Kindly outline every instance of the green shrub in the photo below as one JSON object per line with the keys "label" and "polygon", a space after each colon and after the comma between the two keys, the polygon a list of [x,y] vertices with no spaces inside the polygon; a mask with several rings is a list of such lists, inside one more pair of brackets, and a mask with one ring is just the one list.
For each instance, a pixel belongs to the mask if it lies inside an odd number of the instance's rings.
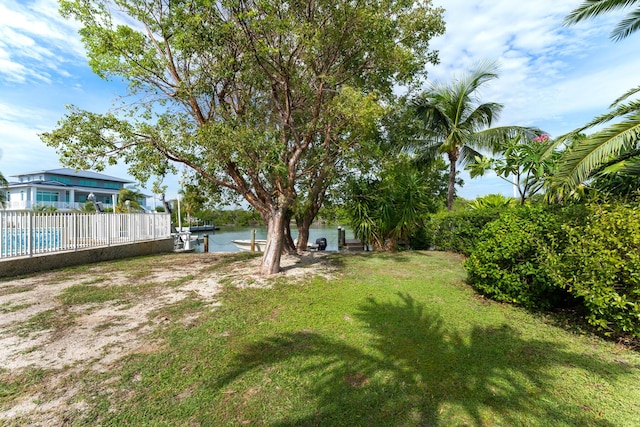
{"label": "green shrub", "polygon": [[[467,255],[471,253],[482,230],[486,224],[498,218],[502,212],[508,209],[507,207],[494,207],[471,210],[449,212],[447,211],[441,212],[431,217],[426,226],[422,234],[416,237],[424,246],[439,250],[450,251],[460,253]],[[417,247],[415,243],[411,242],[413,247]]]}
{"label": "green shrub", "polygon": [[558,253],[562,253],[568,242],[567,230],[562,225],[578,222],[585,214],[584,210],[578,207],[561,208],[538,205],[532,205],[507,210],[496,220],[486,225],[480,234],[474,249],[465,265],[471,285],[478,291],[495,300],[513,303],[529,308],[546,309],[566,304],[571,298],[557,279],[553,269],[557,266]]}
{"label": "green shrub", "polygon": [[570,242],[556,269],[558,282],[582,300],[588,312],[587,320],[593,325],[609,334],[629,333],[640,338],[640,205],[612,205],[592,206],[592,212],[586,225],[579,227],[564,227],[568,232]]}

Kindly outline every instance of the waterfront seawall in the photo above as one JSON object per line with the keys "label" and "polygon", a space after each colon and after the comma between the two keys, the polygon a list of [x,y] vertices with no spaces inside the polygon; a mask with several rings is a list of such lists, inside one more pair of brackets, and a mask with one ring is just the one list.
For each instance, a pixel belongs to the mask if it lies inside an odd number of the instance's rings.
{"label": "waterfront seawall", "polygon": [[12,277],[40,271],[46,271],[61,268],[98,262],[154,254],[172,252],[174,248],[172,238],[156,240],[144,241],[132,243],[84,249],[74,251],[58,252],[6,259],[0,260],[0,277]]}

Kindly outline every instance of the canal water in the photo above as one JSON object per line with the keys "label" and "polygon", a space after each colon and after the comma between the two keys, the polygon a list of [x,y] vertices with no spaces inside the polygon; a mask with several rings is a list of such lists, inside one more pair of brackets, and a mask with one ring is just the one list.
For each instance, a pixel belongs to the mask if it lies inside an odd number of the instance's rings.
{"label": "canal water", "polygon": [[[192,233],[192,236],[196,236],[201,240],[204,235],[209,235],[209,252],[238,252],[238,248],[232,243],[232,240],[247,240],[251,239],[251,230],[256,229],[256,239],[266,239],[267,235],[266,228],[254,227],[220,227],[220,230]],[[328,227],[316,226],[310,228],[309,243],[315,243],[316,239],[323,237],[327,239],[327,251],[338,251],[338,231],[337,227]],[[204,252],[204,245],[199,243],[196,247],[195,252]],[[347,229],[346,234],[346,239],[353,238],[353,233]],[[292,227],[291,232],[294,239],[297,237],[297,229]]]}

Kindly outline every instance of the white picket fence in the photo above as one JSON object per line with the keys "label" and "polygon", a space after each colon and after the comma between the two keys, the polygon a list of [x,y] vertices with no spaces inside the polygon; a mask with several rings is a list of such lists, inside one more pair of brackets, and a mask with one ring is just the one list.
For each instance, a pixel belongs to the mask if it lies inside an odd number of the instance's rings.
{"label": "white picket fence", "polygon": [[54,212],[49,213],[0,211],[0,259],[64,251],[74,251],[79,249],[109,246],[127,243],[170,238],[171,234],[170,215],[161,213],[100,213]]}

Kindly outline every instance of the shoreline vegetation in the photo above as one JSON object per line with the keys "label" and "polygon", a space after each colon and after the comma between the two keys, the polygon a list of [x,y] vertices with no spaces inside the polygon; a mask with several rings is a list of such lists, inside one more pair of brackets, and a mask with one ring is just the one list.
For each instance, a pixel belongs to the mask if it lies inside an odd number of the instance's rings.
{"label": "shoreline vegetation", "polygon": [[410,251],[397,253],[319,254],[283,258],[283,273],[268,278],[255,274],[260,258],[254,254],[170,254],[94,264],[0,281],[0,361],[0,425],[309,425],[421,425],[634,426],[640,424],[640,352],[566,325],[560,319],[485,299],[465,283],[464,256],[434,251]]}

